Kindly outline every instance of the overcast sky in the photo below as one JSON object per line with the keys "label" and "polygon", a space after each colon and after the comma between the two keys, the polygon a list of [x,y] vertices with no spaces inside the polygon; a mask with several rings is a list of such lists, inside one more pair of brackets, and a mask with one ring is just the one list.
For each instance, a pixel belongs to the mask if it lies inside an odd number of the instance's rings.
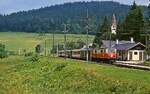
{"label": "overcast sky", "polygon": [[[21,11],[26,10],[34,9],[47,6],[58,4],[61,4],[65,2],[69,2],[82,1],[97,1],[95,0],[0,0],[0,13],[3,14],[9,14],[9,13]],[[96,0],[99,1],[117,1],[124,4],[132,4],[133,0]],[[148,0],[136,0],[137,3],[141,5],[148,5]]]}

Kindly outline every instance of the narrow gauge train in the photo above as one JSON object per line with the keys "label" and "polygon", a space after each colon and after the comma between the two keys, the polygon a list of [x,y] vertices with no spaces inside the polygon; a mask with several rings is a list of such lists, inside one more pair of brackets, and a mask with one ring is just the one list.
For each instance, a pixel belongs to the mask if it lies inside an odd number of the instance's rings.
{"label": "narrow gauge train", "polygon": [[[107,53],[103,51],[99,50],[97,50],[89,49],[88,51],[89,59],[90,61],[105,62],[113,62],[118,59],[118,55],[114,53]],[[66,52],[63,50],[58,52],[58,56],[61,57],[65,57],[75,59],[86,60],[87,50],[85,49],[78,49],[74,50],[66,50]]]}

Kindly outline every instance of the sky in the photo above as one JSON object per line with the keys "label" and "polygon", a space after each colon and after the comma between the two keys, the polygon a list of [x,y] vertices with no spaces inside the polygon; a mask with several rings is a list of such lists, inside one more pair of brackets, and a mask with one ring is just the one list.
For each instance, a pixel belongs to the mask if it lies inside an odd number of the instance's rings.
{"label": "sky", "polygon": [[[35,9],[47,6],[49,6],[57,4],[62,4],[67,2],[71,2],[84,1],[115,1],[119,2],[123,4],[132,4],[134,0],[0,0],[0,14],[9,14],[15,12],[26,10]],[[137,3],[141,5],[148,5],[148,0],[136,0]]]}

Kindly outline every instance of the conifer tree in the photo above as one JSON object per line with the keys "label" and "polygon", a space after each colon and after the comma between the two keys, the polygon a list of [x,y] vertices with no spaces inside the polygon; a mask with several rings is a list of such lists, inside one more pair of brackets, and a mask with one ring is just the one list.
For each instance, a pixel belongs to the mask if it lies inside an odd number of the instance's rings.
{"label": "conifer tree", "polygon": [[94,44],[99,47],[101,46],[102,42],[102,40],[108,40],[109,38],[110,29],[110,25],[107,17],[105,16],[104,20],[102,24],[103,25],[101,25],[98,27],[96,35],[94,40]]}
{"label": "conifer tree", "polygon": [[123,21],[123,26],[122,39],[127,40],[129,40],[131,36],[132,37],[133,37],[136,42],[140,42],[144,43],[146,41],[142,41],[144,40],[142,36],[141,38],[141,34],[144,34],[144,21],[143,12],[139,6],[138,7],[134,1],[133,5],[130,10],[124,22]]}
{"label": "conifer tree", "polygon": [[150,2],[149,0],[148,11],[148,21],[150,27]]}
{"label": "conifer tree", "polygon": [[[149,0],[148,10],[147,14],[148,12],[148,17],[146,21],[146,29],[147,33],[150,33],[150,2]],[[147,47],[147,54],[150,55],[150,45],[148,39],[149,41],[150,36],[149,38],[149,35],[147,35],[148,38],[147,43],[148,41]]]}
{"label": "conifer tree", "polygon": [[134,0],[133,4],[131,8],[131,10],[133,10],[137,8],[137,4],[136,4],[135,0]]}
{"label": "conifer tree", "polygon": [[122,39],[122,30],[123,32],[122,28],[122,24],[120,20],[119,21],[117,27],[116,33],[117,31],[116,38],[120,40]]}

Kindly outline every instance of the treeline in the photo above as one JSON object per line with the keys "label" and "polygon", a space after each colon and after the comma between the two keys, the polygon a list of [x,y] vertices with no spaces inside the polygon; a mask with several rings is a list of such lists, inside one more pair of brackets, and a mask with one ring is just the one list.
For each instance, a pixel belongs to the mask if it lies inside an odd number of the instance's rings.
{"label": "treeline", "polygon": [[[147,45],[147,46],[149,45],[150,33],[150,4],[147,11],[147,16],[144,15],[144,12],[142,7],[137,5],[135,2],[134,2],[125,18],[123,21],[118,21],[118,23],[116,24],[118,24],[116,32],[117,33],[116,35],[112,34],[111,33],[111,29],[110,30],[111,23],[109,21],[107,15],[105,18],[102,24],[99,25],[94,42],[95,44],[95,46],[101,46],[101,41],[104,40],[110,40],[108,39],[115,40],[117,39],[122,40],[130,40],[131,37],[133,37],[135,42],[140,42]],[[110,33],[111,35],[111,36],[110,38]]]}
{"label": "treeline", "polygon": [[68,3],[61,5],[57,5],[49,7],[42,8],[34,10],[18,12],[19,13],[15,13],[8,15],[0,16],[0,31],[25,32],[53,32],[53,31],[61,33],[64,28],[63,24],[65,23],[69,23],[70,25],[69,33],[85,33],[85,23],[84,21],[86,17],[86,13],[87,7],[89,11],[90,21],[91,32],[89,33],[95,33],[99,24],[101,24],[101,23],[105,16],[106,14],[108,17],[108,19],[111,19],[112,14],[115,13],[117,17],[118,20],[122,20],[127,15],[128,11],[130,8],[130,6],[121,4],[116,2],[110,1],[105,1],[101,2],[97,1],[93,1],[91,2],[84,2]]}

